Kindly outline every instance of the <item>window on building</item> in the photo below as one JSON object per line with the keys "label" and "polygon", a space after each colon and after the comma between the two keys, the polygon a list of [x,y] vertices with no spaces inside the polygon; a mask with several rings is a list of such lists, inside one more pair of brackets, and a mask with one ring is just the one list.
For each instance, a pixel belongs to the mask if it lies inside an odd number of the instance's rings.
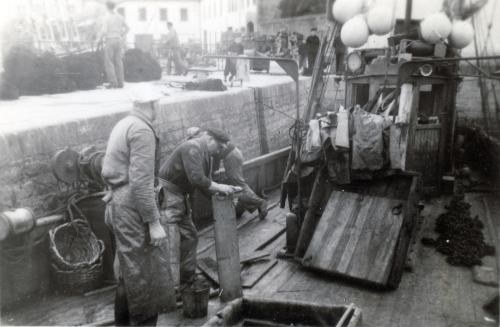
{"label": "window on building", "polygon": [[180,12],[181,21],[188,21],[188,10],[186,8],[182,8],[181,7]]}
{"label": "window on building", "polygon": [[139,8],[138,13],[138,17],[140,21],[146,21],[147,19],[147,15],[146,8]]}
{"label": "window on building", "polygon": [[117,13],[121,15],[121,16],[125,18],[125,8],[121,7],[119,8],[117,8]]}
{"label": "window on building", "polygon": [[168,19],[167,9],[165,8],[160,8],[159,14],[161,22],[162,21],[167,21]]}

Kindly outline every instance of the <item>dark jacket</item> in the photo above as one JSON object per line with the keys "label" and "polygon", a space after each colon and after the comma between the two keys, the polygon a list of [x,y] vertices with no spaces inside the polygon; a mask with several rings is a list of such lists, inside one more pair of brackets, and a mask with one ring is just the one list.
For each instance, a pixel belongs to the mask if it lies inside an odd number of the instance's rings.
{"label": "dark jacket", "polygon": [[166,162],[161,167],[159,173],[159,177],[172,183],[181,189],[184,193],[191,193],[196,187],[205,192],[211,186],[210,171],[210,158],[206,144],[200,139],[190,139],[177,146]]}

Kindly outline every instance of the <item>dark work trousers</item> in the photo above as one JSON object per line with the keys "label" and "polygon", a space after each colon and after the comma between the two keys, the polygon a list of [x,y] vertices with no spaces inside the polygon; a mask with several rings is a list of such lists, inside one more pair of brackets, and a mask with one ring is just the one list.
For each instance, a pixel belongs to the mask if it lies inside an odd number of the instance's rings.
{"label": "dark work trousers", "polygon": [[123,51],[122,40],[119,38],[107,38],[104,48],[104,63],[107,80],[112,87],[123,87],[124,78],[123,57]]}
{"label": "dark work trousers", "polygon": [[310,50],[309,49],[307,58],[308,60],[308,69],[307,69],[309,74],[312,74],[314,69],[314,65],[316,60],[316,55],[317,57],[318,50]]}
{"label": "dark work trousers", "polygon": [[230,81],[236,74],[236,62],[235,60],[230,58],[226,58],[226,60],[224,70],[224,75],[225,81],[228,76],[230,77]]}
{"label": "dark work trousers", "polygon": [[171,224],[177,224],[180,235],[180,284],[189,284],[194,280],[197,263],[197,253],[198,237],[197,230],[193,222],[190,207],[190,200],[188,195],[177,190],[176,191],[172,185],[166,188],[165,194],[166,194],[165,206],[166,223]]}
{"label": "dark work trousers", "polygon": [[115,309],[114,307],[115,325],[118,326],[156,326],[158,318],[158,315],[156,315],[143,321],[135,321],[130,317],[128,309],[128,303],[124,285],[122,280],[120,277],[116,291],[115,298]]}

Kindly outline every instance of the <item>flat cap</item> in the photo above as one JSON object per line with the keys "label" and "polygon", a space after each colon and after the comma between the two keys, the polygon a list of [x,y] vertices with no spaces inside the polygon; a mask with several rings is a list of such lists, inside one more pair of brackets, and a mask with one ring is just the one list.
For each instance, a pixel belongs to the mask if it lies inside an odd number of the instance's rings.
{"label": "flat cap", "polygon": [[222,143],[226,143],[230,141],[230,137],[223,131],[217,129],[213,129],[209,128],[211,129],[206,129],[206,132],[210,135],[217,141]]}

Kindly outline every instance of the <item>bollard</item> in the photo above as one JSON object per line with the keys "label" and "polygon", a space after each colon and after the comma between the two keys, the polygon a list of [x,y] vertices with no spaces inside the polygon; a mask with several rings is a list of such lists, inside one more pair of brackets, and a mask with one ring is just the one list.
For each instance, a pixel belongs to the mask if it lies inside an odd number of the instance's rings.
{"label": "bollard", "polygon": [[217,194],[212,196],[213,215],[214,219],[215,242],[219,282],[221,293],[220,297],[222,302],[226,302],[243,296],[242,295],[241,270],[235,209],[233,202],[233,197],[230,195],[224,196]]}

